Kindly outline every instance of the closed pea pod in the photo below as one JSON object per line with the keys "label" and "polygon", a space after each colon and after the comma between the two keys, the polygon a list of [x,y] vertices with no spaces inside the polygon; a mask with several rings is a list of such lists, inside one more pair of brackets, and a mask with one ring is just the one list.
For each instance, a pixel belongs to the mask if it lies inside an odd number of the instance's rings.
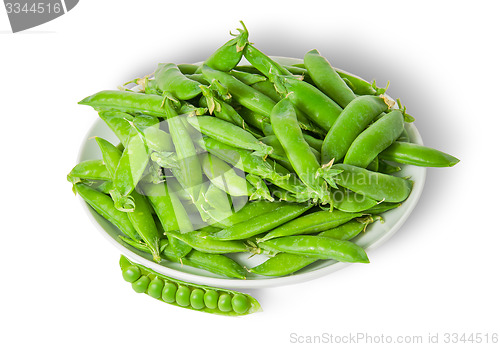
{"label": "closed pea pod", "polygon": [[404,121],[402,113],[398,109],[390,112],[375,122],[365,130],[354,140],[346,154],[344,160],[345,164],[353,165],[364,168],[368,166],[377,156],[381,152],[392,144],[400,135],[404,128]]}
{"label": "closed pea pod", "polygon": [[210,235],[207,235],[207,238],[211,238],[217,240],[239,240],[254,236],[272,229],[297,217],[312,207],[312,205],[300,204],[287,204],[281,207],[280,207],[275,210],[250,219],[246,221],[239,223],[222,230]]}
{"label": "closed pea pod", "polygon": [[201,93],[199,86],[200,83],[186,77],[175,64],[170,63],[166,64],[159,64],[154,74],[157,86],[161,91],[170,93],[180,100],[187,100],[193,98]]}
{"label": "closed pea pod", "polygon": [[285,206],[287,204],[284,202],[275,202],[259,201],[254,202],[249,202],[240,210],[236,212],[230,216],[226,219],[212,225],[214,226],[222,228],[228,227],[242,222],[247,220],[251,218],[257,217],[264,214],[272,211],[276,209],[281,206]]}
{"label": "closed pea pod", "polygon": [[349,241],[338,240],[323,236],[298,235],[300,236],[288,236],[270,240],[259,243],[260,248],[273,252],[285,252],[300,255],[314,257],[321,259],[331,259],[343,262],[350,262],[369,263],[368,257],[363,249],[359,246]]}
{"label": "closed pea pod", "polygon": [[81,100],[79,104],[91,106],[97,110],[113,110],[151,115],[157,117],[165,117],[165,112],[162,107],[164,99],[162,96],[151,94],[147,94],[124,91],[104,90]]}
{"label": "closed pea pod", "polygon": [[318,260],[317,258],[305,257],[305,256],[287,253],[278,253],[268,259],[264,262],[248,270],[249,272],[265,276],[284,276],[293,273]]}
{"label": "closed pea pod", "polygon": [[400,202],[406,200],[411,191],[412,185],[411,181],[403,178],[370,171],[362,168],[346,164],[336,164],[331,167],[343,171],[335,177],[337,184],[354,192],[361,194],[378,201],[395,202]]}
{"label": "closed pea pod", "polygon": [[188,117],[187,119],[190,124],[202,133],[215,139],[223,143],[236,147],[255,151],[254,154],[260,156],[267,156],[272,150],[272,148],[264,144],[258,140],[249,132],[233,124],[214,117],[206,116],[201,116],[197,117]]}
{"label": "closed pea pod", "polygon": [[336,227],[362,215],[361,213],[351,213],[334,210],[335,211],[323,211],[313,212],[303,216],[299,217],[279,226],[268,233],[257,241],[260,242],[280,237],[301,234],[310,234],[319,232]]}
{"label": "closed pea pod", "polygon": [[321,151],[322,163],[325,164],[333,160],[338,163],[344,156],[353,142],[357,137],[370,123],[376,116],[388,109],[388,100],[384,98],[376,96],[361,96],[354,99],[340,114],[337,120],[329,130],[323,142]]}
{"label": "closed pea pod", "polygon": [[130,132],[130,123],[134,120],[133,116],[127,113],[119,111],[115,111],[104,111],[98,112],[99,117],[101,118],[114,133],[118,138],[121,143],[126,144],[128,140]]}
{"label": "closed pea pod", "polygon": [[304,63],[306,68],[317,87],[343,108],[345,108],[350,102],[356,98],[356,96],[327,60],[319,54],[318,50],[310,50],[304,57]]}
{"label": "closed pea pod", "polygon": [[449,167],[453,166],[459,162],[460,160],[448,154],[435,149],[416,144],[405,142],[395,142],[379,154],[382,159],[403,164],[427,167]]}
{"label": "closed pea pod", "polygon": [[75,183],[81,179],[102,180],[111,180],[112,177],[104,164],[103,160],[87,160],[79,163],[75,166],[67,176],[68,181]]}

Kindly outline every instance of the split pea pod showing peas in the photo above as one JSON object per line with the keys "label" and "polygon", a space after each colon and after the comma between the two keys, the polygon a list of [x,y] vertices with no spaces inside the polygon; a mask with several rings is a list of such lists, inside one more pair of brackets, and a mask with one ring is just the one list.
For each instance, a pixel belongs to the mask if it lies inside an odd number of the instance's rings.
{"label": "split pea pod showing peas", "polygon": [[139,264],[135,264],[123,256],[120,257],[120,266],[124,280],[132,284],[132,288],[139,293],[145,293],[154,298],[173,305],[203,312],[231,316],[247,315],[261,310],[260,305],[257,300],[249,295],[230,290],[211,287],[189,283],[171,278],[160,274]]}

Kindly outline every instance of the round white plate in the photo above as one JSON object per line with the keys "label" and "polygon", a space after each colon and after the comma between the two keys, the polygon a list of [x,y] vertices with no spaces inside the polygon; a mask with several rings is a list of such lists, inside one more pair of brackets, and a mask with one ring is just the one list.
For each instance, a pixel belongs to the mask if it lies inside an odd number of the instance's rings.
{"label": "round white plate", "polygon": [[[271,287],[307,281],[328,274],[345,267],[350,264],[337,262],[332,260],[324,260],[318,261],[291,275],[284,277],[267,277],[249,274],[246,280],[224,278],[206,271],[175,263],[163,261],[159,264],[152,261],[152,257],[148,254],[137,250],[119,239],[120,231],[97,213],[81,199],[89,216],[103,236],[107,239],[125,255],[132,260],[167,276],[194,283],[212,286],[237,289]],[[352,240],[365,249],[369,256],[371,250],[385,242],[401,227],[416,205],[419,199],[425,183],[426,169],[421,167],[405,165],[397,175],[403,177],[410,177],[414,182],[412,192],[406,201],[398,208],[383,213],[384,224],[378,221],[369,225],[366,231]],[[101,158],[101,153],[93,137],[97,136],[106,139],[114,144],[118,144],[118,139],[102,120],[98,119],[90,129],[82,145],[78,159],[79,161]],[[229,255],[246,267],[250,268],[266,260],[266,256],[258,255],[249,258],[248,254]],[[412,143],[424,144],[417,129],[413,124],[406,123],[405,125]],[[281,63],[287,64],[296,63],[302,61],[288,58],[280,59]],[[369,264],[353,264],[353,266],[369,266]]]}

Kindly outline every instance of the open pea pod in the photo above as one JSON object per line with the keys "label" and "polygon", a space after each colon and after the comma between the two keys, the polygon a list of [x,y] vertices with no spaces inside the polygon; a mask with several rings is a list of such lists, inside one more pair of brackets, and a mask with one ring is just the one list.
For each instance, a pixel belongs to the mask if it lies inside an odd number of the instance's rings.
{"label": "open pea pod", "polygon": [[128,282],[132,283],[132,288],[138,293],[145,293],[152,297],[164,302],[177,306],[208,313],[232,316],[247,315],[261,310],[260,305],[257,300],[249,295],[227,289],[217,288],[190,283],[162,275],[142,265],[134,263],[129,260],[125,257],[121,255],[120,262],[120,267],[122,271],[123,278]]}

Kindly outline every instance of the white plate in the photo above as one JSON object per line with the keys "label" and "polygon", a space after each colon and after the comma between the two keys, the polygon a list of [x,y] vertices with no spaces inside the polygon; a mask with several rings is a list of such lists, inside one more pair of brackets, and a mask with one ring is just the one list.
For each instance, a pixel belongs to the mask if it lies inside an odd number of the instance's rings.
{"label": "white plate", "polygon": [[[186,281],[211,286],[237,289],[271,287],[307,281],[328,274],[345,267],[350,264],[327,260],[317,261],[292,275],[284,277],[267,277],[249,274],[246,280],[228,279],[202,270],[165,261],[159,264],[152,261],[152,257],[148,254],[137,250],[125,243],[118,237],[121,233],[81,199],[91,219],[104,237],[120,250],[120,252],[132,260],[167,276]],[[410,177],[415,182],[411,193],[407,200],[399,207],[383,214],[384,223],[377,222],[369,225],[366,232],[358,236],[354,241],[366,250],[369,256],[370,251],[387,241],[403,224],[417,204],[424,186],[426,172],[425,168],[406,165],[396,174],[402,177]],[[90,129],[87,136],[82,145],[79,156],[78,161],[101,158],[101,153],[95,141],[92,137],[97,136],[106,139],[114,144],[118,144],[118,139],[102,120],[98,119]],[[239,263],[250,268],[264,261],[267,257],[259,255],[249,258],[248,254],[230,255],[237,259]],[[417,129],[413,124],[406,123],[405,125],[412,143],[424,144]],[[280,63],[287,64],[302,62],[298,59],[281,58]],[[369,264],[356,264],[353,266],[369,266]]]}

